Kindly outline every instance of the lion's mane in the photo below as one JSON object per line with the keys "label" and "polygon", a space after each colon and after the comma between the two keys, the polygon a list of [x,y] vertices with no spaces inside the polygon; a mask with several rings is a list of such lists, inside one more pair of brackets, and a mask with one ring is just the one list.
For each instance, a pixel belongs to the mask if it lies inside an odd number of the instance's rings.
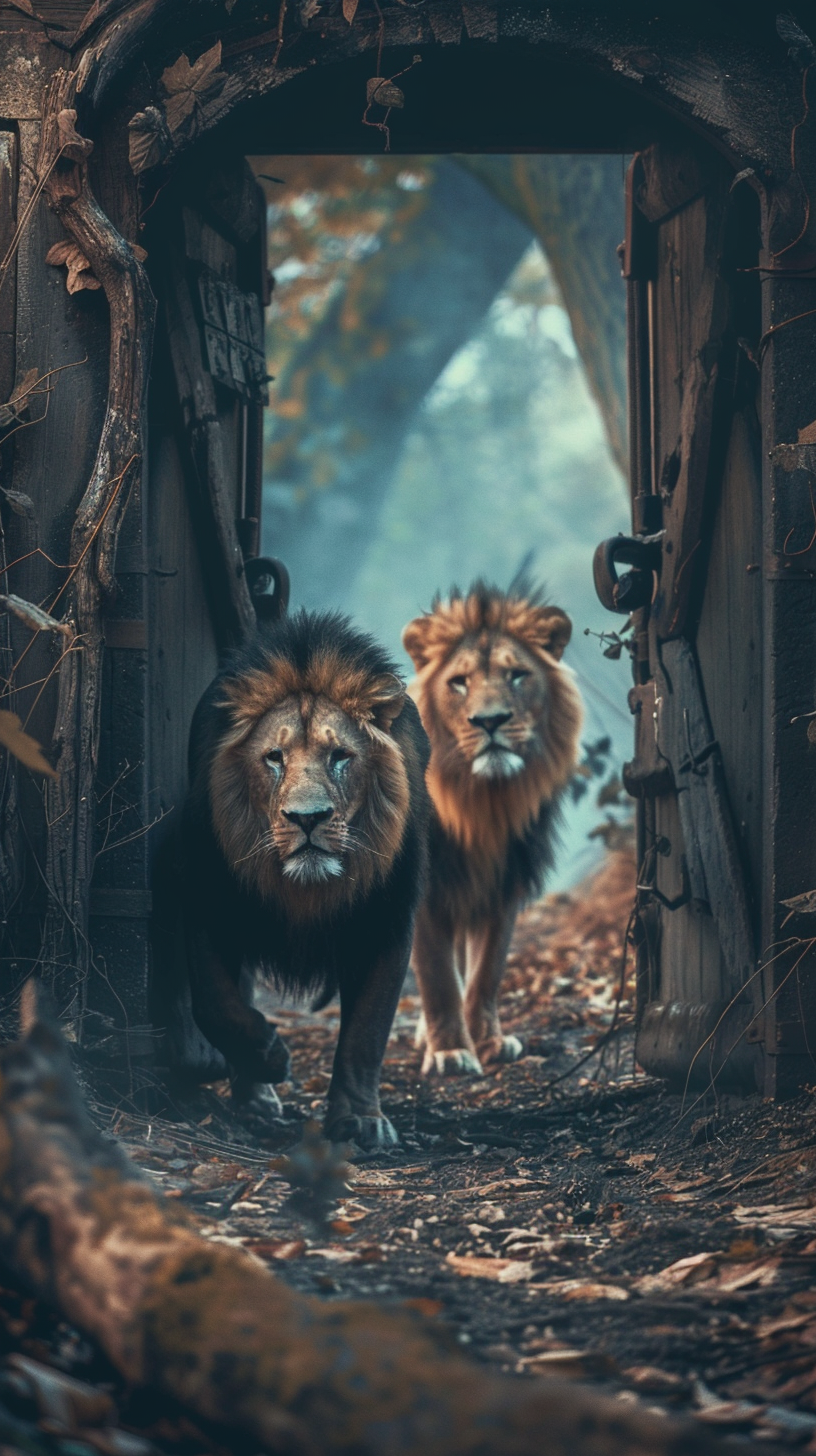
{"label": "lion's mane", "polygon": [[[422,622],[422,657],[411,690],[431,745],[431,759],[426,779],[438,821],[432,860],[440,872],[432,875],[431,895],[449,898],[459,917],[517,892],[526,897],[536,892],[551,862],[558,801],[576,768],[583,715],[581,699],[572,673],[554,654],[555,613],[526,582],[505,592],[479,581],[466,594],[454,589],[447,599],[436,598]],[[542,749],[514,778],[490,779],[473,775],[471,763],[452,755],[431,686],[464,639],[486,635],[514,637],[531,654],[548,683],[545,719],[539,725]],[[557,622],[568,621],[558,612]]]}

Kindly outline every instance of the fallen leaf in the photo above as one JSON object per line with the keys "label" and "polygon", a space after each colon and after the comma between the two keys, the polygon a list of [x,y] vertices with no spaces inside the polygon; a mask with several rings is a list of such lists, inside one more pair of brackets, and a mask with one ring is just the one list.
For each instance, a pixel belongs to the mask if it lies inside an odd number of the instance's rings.
{"label": "fallen leaf", "polygon": [[524,1261],[473,1255],[458,1255],[450,1252],[446,1257],[446,1263],[462,1276],[488,1279],[503,1283],[512,1283],[528,1281],[533,1277],[533,1265],[528,1261]]}
{"label": "fallen leaf", "polygon": [[188,119],[193,118],[194,130],[203,104],[222,89],[227,79],[226,73],[218,69],[221,61],[221,43],[219,39],[212,48],[201,55],[192,65],[185,54],[180,55],[176,62],[162,73],[160,84],[165,97],[165,117],[171,135],[178,131]]}
{"label": "fallen leaf", "polygon": [[617,1285],[574,1279],[553,1279],[536,1284],[536,1288],[551,1293],[557,1293],[564,1301],[607,1300],[623,1302],[630,1298],[629,1291]]}
{"label": "fallen leaf", "polygon": [[687,1385],[687,1381],[675,1372],[667,1372],[657,1367],[645,1365],[630,1367],[623,1372],[625,1379],[638,1392],[644,1394],[669,1394],[683,1390]]}
{"label": "fallen leaf", "polygon": [[638,1168],[642,1168],[654,1162],[656,1158],[656,1154],[652,1151],[647,1153],[639,1153],[631,1154],[626,1160],[627,1166]]}
{"label": "fallen leaf", "polygon": [[718,1255],[708,1252],[702,1252],[697,1254],[680,1259],[656,1274],[643,1276],[636,1281],[634,1286],[640,1293],[645,1294],[673,1289],[682,1285],[697,1283],[715,1273]]}
{"label": "fallen leaf", "polygon": [[342,0],[342,9],[344,17],[350,26],[353,23],[358,6],[359,0]]}
{"label": "fallen leaf", "polygon": [[754,1286],[764,1287],[777,1281],[780,1259],[776,1258],[742,1265],[732,1265],[723,1271],[715,1281],[716,1287],[724,1292],[732,1292]]}
{"label": "fallen leaf", "polygon": [[617,1369],[615,1359],[601,1352],[583,1351],[576,1349],[563,1349],[542,1352],[522,1359],[521,1363],[525,1369],[535,1373],[579,1380],[596,1377],[614,1375]]}
{"label": "fallen leaf", "polygon": [[55,632],[68,637],[73,637],[72,629],[68,623],[59,621],[37,606],[14,594],[0,594],[0,604],[22,621],[35,632],[46,630]]}
{"label": "fallen leaf", "polygon": [[753,1207],[738,1206],[733,1209],[733,1216],[739,1224],[766,1229],[792,1229],[816,1227],[816,1206],[792,1205],[788,1206],[764,1205]]}
{"label": "fallen leaf", "polygon": [[0,744],[22,763],[30,769],[52,778],[59,776],[43,756],[39,743],[22,729],[20,717],[12,712],[0,711]]}
{"label": "fallen leaf", "polygon": [[307,1246],[304,1240],[259,1240],[255,1241],[246,1241],[244,1246],[258,1257],[268,1260],[289,1260],[297,1258],[306,1252]]}
{"label": "fallen leaf", "polygon": [[14,8],[30,17],[35,18],[35,13],[33,9],[32,0],[9,0],[9,4]]}
{"label": "fallen leaf", "polygon": [[97,290],[102,287],[92,270],[91,265],[83,252],[75,243],[66,240],[55,244],[48,251],[45,258],[46,265],[67,267],[67,290],[70,295],[82,290]]}
{"label": "fallen leaf", "polygon": [[798,430],[797,441],[798,444],[816,444],[816,421],[814,421]]}

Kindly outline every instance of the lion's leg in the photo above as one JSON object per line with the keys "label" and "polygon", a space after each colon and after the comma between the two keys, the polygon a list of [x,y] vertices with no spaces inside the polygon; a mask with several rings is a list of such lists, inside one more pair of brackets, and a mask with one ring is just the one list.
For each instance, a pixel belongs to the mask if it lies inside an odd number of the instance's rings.
{"label": "lion's leg", "polygon": [[247,1003],[240,990],[240,965],[232,966],[218,952],[202,927],[191,928],[188,923],[188,948],[193,1015],[199,1027],[230,1064],[233,1099],[238,1103],[267,1116],[280,1112],[280,1101],[268,1083],[284,1081],[289,1073],[289,1053],[273,1025],[258,1011]]}
{"label": "lion's leg", "polygon": [[325,1132],[334,1141],[354,1140],[363,1149],[382,1150],[398,1142],[396,1131],[381,1111],[379,1091],[382,1062],[408,965],[409,938],[364,970],[358,965],[342,969],[339,976],[341,1024],[329,1090]]}
{"label": "lion's leg", "polygon": [[[454,970],[460,984],[460,993],[464,995],[464,985],[466,970],[467,944],[466,935],[464,931],[456,933],[453,944]],[[417,1049],[424,1051],[427,1044],[427,1030],[425,1014],[423,1009],[418,1019],[415,1030],[414,1042]]]}
{"label": "lion's leg", "polygon": [[502,1033],[498,1011],[499,992],[519,904],[514,901],[491,920],[468,934],[468,964],[464,1004],[466,1022],[472,1039],[483,1061],[513,1061],[522,1055],[523,1047],[519,1039]]}
{"label": "lion's leg", "polygon": [[425,1051],[422,1068],[422,1075],[480,1075],[482,1070],[475,1047],[465,1022],[461,982],[455,964],[456,933],[432,917],[424,904],[417,914],[412,955],[412,963],[422,997]]}

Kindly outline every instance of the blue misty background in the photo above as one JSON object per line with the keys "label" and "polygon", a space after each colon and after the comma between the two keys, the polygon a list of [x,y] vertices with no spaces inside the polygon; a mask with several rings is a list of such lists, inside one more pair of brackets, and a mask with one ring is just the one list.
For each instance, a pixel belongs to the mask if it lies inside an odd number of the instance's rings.
{"label": "blue misty background", "polygon": [[[591,558],[598,540],[628,527],[627,491],[584,368],[552,266],[530,228],[451,161],[420,159],[263,159],[255,159],[256,170],[283,178],[283,184],[267,184],[272,265],[278,282],[266,325],[270,371],[276,375],[267,419],[263,550],[284,557],[293,573],[293,604],[340,607],[387,644],[407,672],[411,667],[399,643],[402,626],[454,582],[464,587],[478,574],[505,586],[526,555],[552,600],[570,612],[575,631],[565,659],[577,674],[586,707],[585,742],[610,736],[615,767],[632,754],[628,659],[609,661],[592,635],[618,626],[598,604],[592,585]],[[577,882],[600,856],[600,841],[587,835],[610,811],[597,808],[595,786],[581,800],[566,803],[562,854],[548,888],[564,889]],[[624,318],[623,286],[608,302]]]}

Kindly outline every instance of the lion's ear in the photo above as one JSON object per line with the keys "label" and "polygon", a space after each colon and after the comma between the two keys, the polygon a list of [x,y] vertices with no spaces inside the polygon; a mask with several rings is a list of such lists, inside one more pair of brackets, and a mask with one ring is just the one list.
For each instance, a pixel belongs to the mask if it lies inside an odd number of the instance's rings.
{"label": "lion's ear", "polygon": [[402,683],[398,678],[389,676],[378,683],[371,701],[371,712],[375,726],[385,732],[389,732],[393,723],[402,711],[406,700],[406,692]]}
{"label": "lion's ear", "polygon": [[572,634],[572,622],[569,616],[557,607],[541,607],[536,611],[534,628],[535,644],[557,659],[561,658]]}
{"label": "lion's ear", "polygon": [[425,666],[430,659],[430,644],[434,629],[433,617],[429,615],[422,615],[409,622],[403,630],[402,635],[402,643],[418,670]]}

